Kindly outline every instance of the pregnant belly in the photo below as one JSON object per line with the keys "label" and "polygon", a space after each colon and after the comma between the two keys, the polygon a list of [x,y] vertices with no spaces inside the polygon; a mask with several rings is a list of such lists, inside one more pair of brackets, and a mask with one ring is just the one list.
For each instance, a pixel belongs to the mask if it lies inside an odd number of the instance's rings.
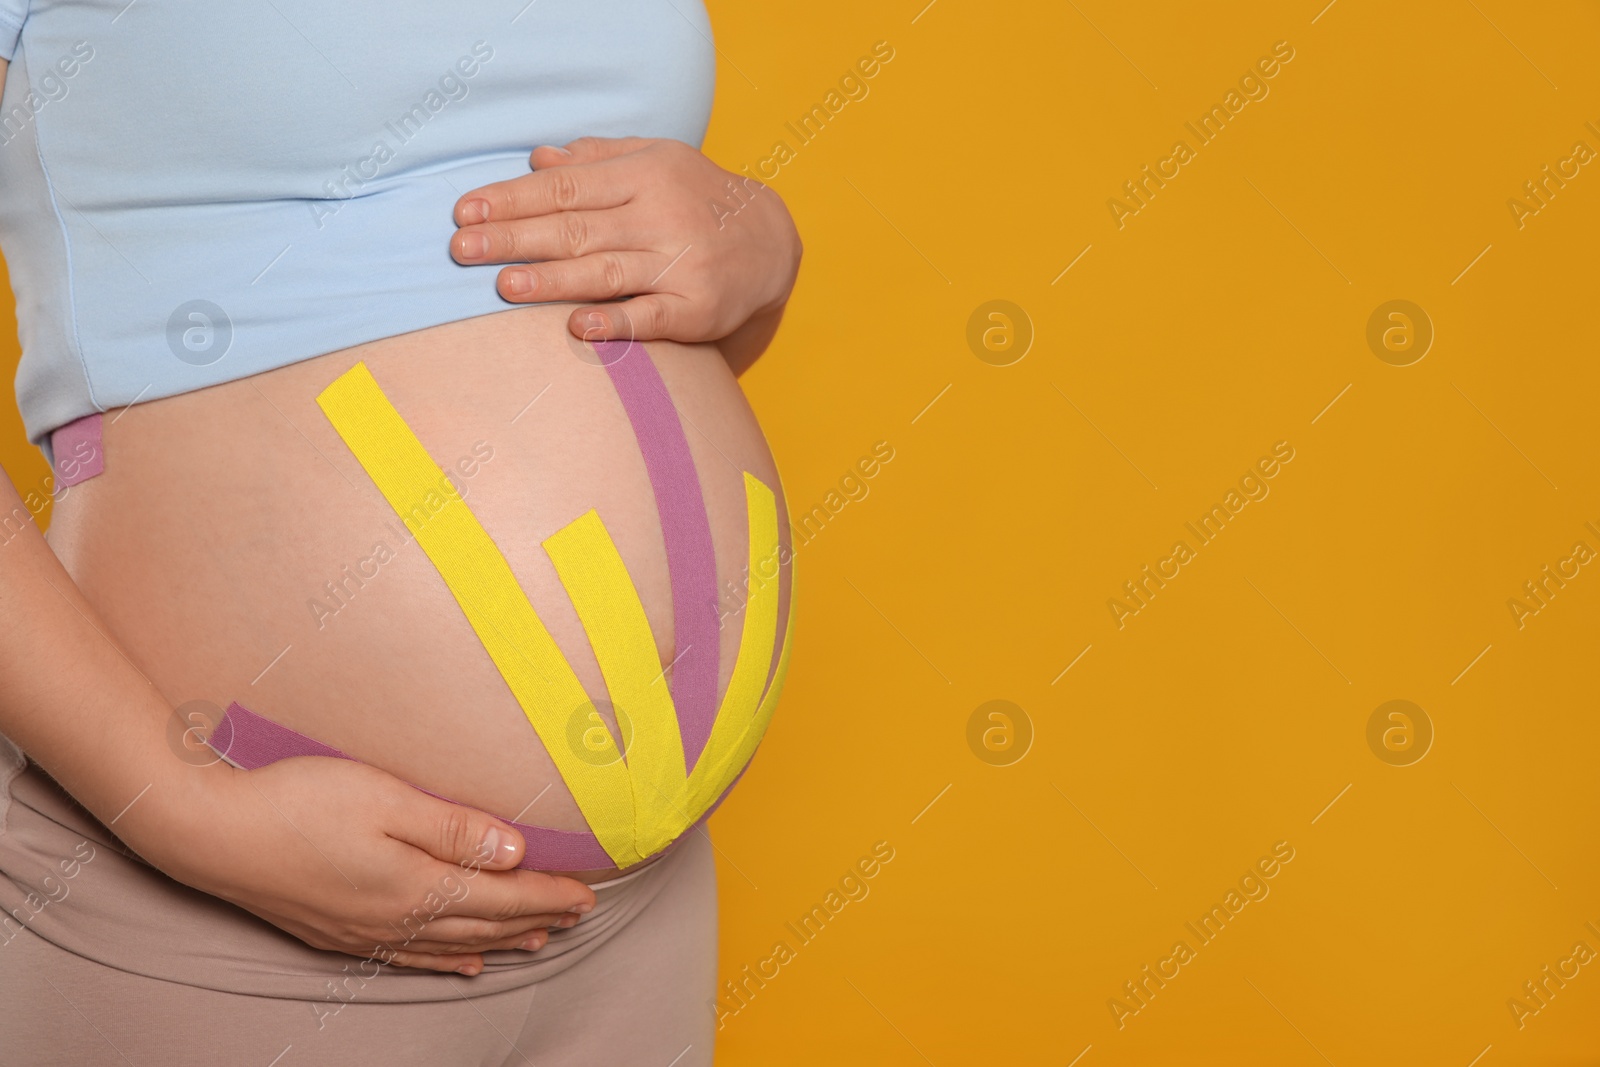
{"label": "pregnant belly", "polygon": [[[574,745],[600,720],[617,736],[600,658],[544,541],[594,509],[635,587],[664,684],[677,691],[674,670],[698,650],[679,646],[661,514],[639,441],[607,368],[566,333],[567,306],[521,308],[390,338],[208,389],[130,407],[104,419],[105,473],[69,492],[54,511],[48,541],[128,655],[174,706],[199,699],[225,707],[232,701],[433,792],[519,822],[565,830],[591,829],[551,750],[543,742],[430,554],[429,540],[403,521],[316,398],[361,362],[436,465],[449,473],[467,509],[491,540],[592,704],[572,708]],[[773,490],[780,532],[789,527],[773,458],[738,386],[714,347],[651,342],[649,350],[681,421],[709,520],[721,625],[714,632],[717,702],[727,693],[740,649],[751,544],[745,473]],[[787,565],[777,579],[780,634],[789,609]],[[592,881],[615,874],[616,866],[582,872]]]}

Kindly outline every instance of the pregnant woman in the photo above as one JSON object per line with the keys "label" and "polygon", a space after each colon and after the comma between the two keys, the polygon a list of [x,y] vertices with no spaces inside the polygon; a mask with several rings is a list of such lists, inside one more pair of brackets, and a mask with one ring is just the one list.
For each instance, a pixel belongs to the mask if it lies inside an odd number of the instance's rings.
{"label": "pregnant woman", "polygon": [[[55,482],[24,498],[0,485],[0,1063],[11,1064],[708,1064],[716,967],[715,870],[703,823],[749,762],[780,693],[793,627],[787,515],[773,458],[734,378],[770,341],[798,269],[800,244],[778,195],[701,157],[715,63],[705,12],[695,3],[258,3],[0,0],[0,230],[24,343],[16,390],[29,437],[52,459]],[[55,491],[48,543],[31,520]]]}

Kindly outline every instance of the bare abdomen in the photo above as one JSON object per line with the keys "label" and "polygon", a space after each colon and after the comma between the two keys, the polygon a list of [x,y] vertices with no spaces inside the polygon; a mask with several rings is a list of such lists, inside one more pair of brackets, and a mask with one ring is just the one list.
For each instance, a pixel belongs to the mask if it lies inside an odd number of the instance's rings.
{"label": "bare abdomen", "polygon": [[[588,693],[600,699],[607,691],[587,638],[541,542],[592,508],[597,509],[639,593],[664,667],[674,656],[672,595],[656,502],[635,435],[606,371],[568,339],[562,305],[520,309],[395,337],[182,396],[137,405],[105,420],[106,472],[68,493],[53,513],[49,542],[124,649],[173,705],[201,699],[223,706],[234,701],[434,792],[520,822],[578,831],[588,827],[552,761],[440,575],[317,405],[317,395],[360,360],[440,467],[454,473],[473,514],[495,543]],[[684,424],[709,516],[719,589],[742,584],[749,552],[743,471],[777,492],[783,528],[782,495],[771,455],[741,391],[714,347],[651,343],[650,351]],[[737,615],[721,631],[719,693],[727,686],[741,638]]]}

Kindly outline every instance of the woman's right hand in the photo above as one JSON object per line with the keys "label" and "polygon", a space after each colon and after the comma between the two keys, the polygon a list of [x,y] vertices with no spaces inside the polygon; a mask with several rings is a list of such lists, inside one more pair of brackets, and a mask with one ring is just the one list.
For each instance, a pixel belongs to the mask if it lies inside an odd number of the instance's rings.
{"label": "woman's right hand", "polygon": [[543,948],[551,926],[570,926],[595,905],[594,891],[575,879],[513,868],[523,857],[524,843],[515,829],[481,811],[439,800],[374,767],[349,760],[299,756],[245,772],[223,764],[191,770],[198,792],[175,804],[173,793],[117,827],[118,835],[148,861],[178,881],[230,901],[316,947],[428,970],[476,974],[483,968],[482,951]]}

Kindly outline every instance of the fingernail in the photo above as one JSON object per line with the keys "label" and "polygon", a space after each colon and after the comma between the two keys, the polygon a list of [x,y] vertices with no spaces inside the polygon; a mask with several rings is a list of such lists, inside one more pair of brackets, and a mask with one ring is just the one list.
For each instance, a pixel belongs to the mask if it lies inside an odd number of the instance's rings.
{"label": "fingernail", "polygon": [[490,213],[489,203],[485,200],[475,198],[463,204],[463,213],[467,222],[481,222],[488,221]]}
{"label": "fingernail", "polygon": [[509,836],[497,826],[491,826],[485,835],[479,847],[478,854],[487,863],[499,858],[499,853],[503,850],[509,854],[514,851],[514,846]]}
{"label": "fingernail", "polygon": [[579,916],[574,914],[564,916],[559,920],[556,925],[561,928],[569,928],[577,924]]}
{"label": "fingernail", "polygon": [[540,146],[540,147],[557,153],[564,156],[570,156],[572,153],[566,149],[558,146],[548,145]]}
{"label": "fingernail", "polygon": [[489,249],[489,238],[481,232],[470,231],[459,235],[457,242],[458,250],[464,259],[479,259],[486,255]]}
{"label": "fingernail", "polygon": [[527,951],[536,951],[541,947],[543,942],[539,936],[535,935],[529,937],[523,942],[519,944],[518,948]]}
{"label": "fingernail", "polygon": [[579,915],[588,914],[592,909],[594,905],[587,903],[579,903],[570,908],[569,910]]}
{"label": "fingernail", "polygon": [[530,271],[514,271],[508,273],[505,278],[506,291],[514,295],[521,295],[531,292],[534,288],[534,278]]}
{"label": "fingernail", "polygon": [[457,973],[470,977],[474,976],[478,973],[478,968],[471,964],[465,964],[457,969]]}

